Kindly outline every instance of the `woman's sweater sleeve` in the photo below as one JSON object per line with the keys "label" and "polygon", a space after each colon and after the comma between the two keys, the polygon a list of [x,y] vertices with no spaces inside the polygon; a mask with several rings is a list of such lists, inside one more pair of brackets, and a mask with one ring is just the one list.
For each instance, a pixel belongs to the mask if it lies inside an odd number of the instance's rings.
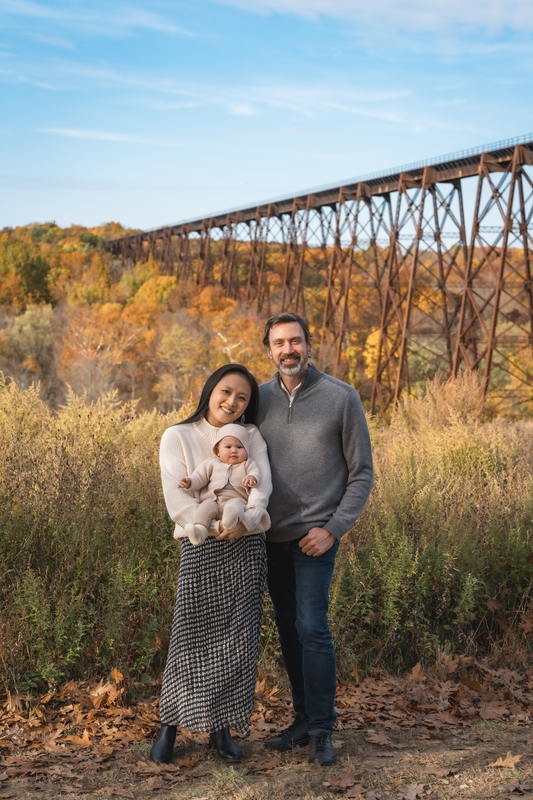
{"label": "woman's sweater sleeve", "polygon": [[249,458],[254,461],[259,471],[260,477],[257,486],[251,488],[243,521],[249,533],[266,532],[270,527],[270,519],[266,510],[272,490],[272,480],[267,448],[266,444],[258,429],[254,426],[248,428],[250,447]]}
{"label": "woman's sweater sleeve", "polygon": [[179,489],[178,484],[180,480],[188,475],[181,439],[174,426],[166,430],[163,434],[160,447],[160,463],[163,491],[168,512],[172,520],[182,528],[189,523],[193,523],[195,514],[199,501],[191,495],[189,490]]}

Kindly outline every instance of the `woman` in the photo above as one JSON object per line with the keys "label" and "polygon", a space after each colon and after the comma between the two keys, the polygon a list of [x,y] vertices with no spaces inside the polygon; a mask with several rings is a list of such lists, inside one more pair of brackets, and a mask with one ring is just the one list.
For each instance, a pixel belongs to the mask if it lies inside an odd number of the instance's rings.
{"label": "woman", "polygon": [[[266,549],[263,535],[270,523],[266,509],[272,486],[266,445],[254,423],[258,404],[257,381],[245,367],[233,363],[217,369],[206,381],[197,409],[188,419],[166,430],[162,437],[160,455],[163,489],[168,511],[176,525],[174,536],[180,539],[181,555],[177,596],[160,702],[161,729],[149,756],[154,761],[166,763],[171,761],[177,726],[210,733],[210,745],[215,747],[223,761],[240,761],[241,752],[230,736],[230,728],[246,735],[253,705],[262,605],[266,579]],[[243,521],[227,532],[218,521],[212,523],[205,543],[195,547],[185,536],[184,526],[193,521],[199,497],[177,486],[181,479],[191,474],[200,463],[213,455],[213,447],[220,427],[236,421],[246,422],[250,445],[249,457],[256,462],[262,477],[253,502],[258,512],[254,518],[259,520],[254,530],[247,530]]]}

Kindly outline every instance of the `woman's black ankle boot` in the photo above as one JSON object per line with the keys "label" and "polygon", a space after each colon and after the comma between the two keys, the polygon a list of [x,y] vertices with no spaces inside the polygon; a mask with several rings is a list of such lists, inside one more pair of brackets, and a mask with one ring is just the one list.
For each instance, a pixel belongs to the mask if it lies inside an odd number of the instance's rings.
{"label": "woman's black ankle boot", "polygon": [[149,759],[154,762],[169,764],[171,762],[176,736],[176,726],[171,726],[163,724],[162,723],[158,736],[151,749]]}
{"label": "woman's black ankle boot", "polygon": [[216,748],[220,757],[223,761],[235,763],[241,761],[241,751],[239,748],[231,738],[228,727],[225,727],[220,730],[211,732],[209,740],[209,745]]}

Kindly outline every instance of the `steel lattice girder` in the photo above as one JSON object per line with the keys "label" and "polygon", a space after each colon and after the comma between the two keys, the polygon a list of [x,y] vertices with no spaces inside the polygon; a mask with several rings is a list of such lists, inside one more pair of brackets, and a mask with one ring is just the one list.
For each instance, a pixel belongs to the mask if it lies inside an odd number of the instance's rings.
{"label": "steel lattice girder", "polygon": [[[250,207],[110,241],[110,250],[134,262],[151,254],[161,261],[162,267],[182,280],[194,280],[201,287],[219,284],[227,295],[241,300],[262,315],[288,309],[311,316],[319,335],[318,364],[328,372],[356,383],[373,410],[385,414],[404,389],[435,374],[456,375],[464,368],[479,370],[490,409],[495,413],[533,413],[533,293],[531,271],[533,196],[533,135],[373,176]],[[466,208],[472,186],[477,190],[469,212]],[[354,369],[354,350],[365,360]]]}

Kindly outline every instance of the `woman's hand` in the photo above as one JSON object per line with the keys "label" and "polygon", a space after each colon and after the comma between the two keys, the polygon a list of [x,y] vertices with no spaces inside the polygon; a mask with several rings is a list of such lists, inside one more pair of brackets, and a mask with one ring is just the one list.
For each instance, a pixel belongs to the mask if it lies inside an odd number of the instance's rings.
{"label": "woman's hand", "polygon": [[248,532],[245,526],[242,522],[238,523],[235,527],[230,530],[225,530],[221,522],[219,522],[219,534],[214,537],[218,540],[225,540],[232,541],[240,538]]}

